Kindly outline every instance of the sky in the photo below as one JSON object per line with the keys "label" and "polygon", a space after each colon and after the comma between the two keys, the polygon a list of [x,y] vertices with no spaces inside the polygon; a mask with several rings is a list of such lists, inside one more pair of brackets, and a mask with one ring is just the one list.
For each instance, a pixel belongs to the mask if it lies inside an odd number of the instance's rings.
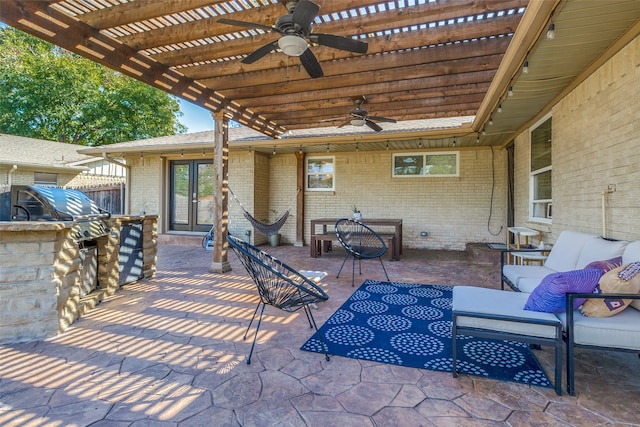
{"label": "sky", "polygon": [[187,133],[194,133],[209,130],[213,130],[214,123],[209,111],[190,102],[178,98],[183,116],[179,118],[179,121],[188,128]]}

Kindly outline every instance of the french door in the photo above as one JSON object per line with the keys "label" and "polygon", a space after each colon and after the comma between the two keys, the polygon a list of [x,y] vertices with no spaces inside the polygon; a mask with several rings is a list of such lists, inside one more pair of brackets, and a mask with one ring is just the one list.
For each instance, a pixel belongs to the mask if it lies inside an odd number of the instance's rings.
{"label": "french door", "polygon": [[209,231],[213,223],[213,165],[211,160],[180,160],[170,162],[170,229],[180,231]]}

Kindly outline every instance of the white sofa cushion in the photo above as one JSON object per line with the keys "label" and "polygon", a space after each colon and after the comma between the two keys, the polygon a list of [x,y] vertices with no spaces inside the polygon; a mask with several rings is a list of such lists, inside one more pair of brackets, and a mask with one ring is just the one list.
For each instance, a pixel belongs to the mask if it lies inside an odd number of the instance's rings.
{"label": "white sofa cushion", "polygon": [[[542,280],[545,277],[549,274],[557,272],[544,266],[530,265],[504,265],[503,274],[517,289],[523,292],[531,292]],[[523,290],[524,286],[527,290]]]}
{"label": "white sofa cushion", "polygon": [[[574,343],[582,345],[591,345],[601,347],[609,347],[633,350],[640,350],[640,312],[632,308],[628,308],[614,316],[605,318],[589,317],[582,315],[578,310],[574,311]],[[566,331],[566,313],[558,313],[557,315],[563,324]]]}
{"label": "white sofa cushion", "polygon": [[[548,268],[555,271],[560,272],[575,270],[583,248],[593,243],[599,237],[595,235],[576,231],[566,230],[561,232],[552,249],[544,265]],[[601,258],[597,260],[607,259]]]}
{"label": "white sofa cushion", "polygon": [[542,282],[546,276],[542,277],[543,278],[537,277],[524,277],[520,278],[518,288],[521,292],[530,293],[534,291]]}
{"label": "white sofa cushion", "polygon": [[622,264],[626,264],[637,261],[640,261],[640,241],[633,241],[628,244],[625,249],[622,255]]}
{"label": "white sofa cushion", "polygon": [[598,261],[609,260],[614,258],[621,257],[625,249],[629,242],[627,241],[611,241],[598,237],[584,246],[581,252],[575,269],[582,269],[591,262]]}
{"label": "white sofa cushion", "polygon": [[483,288],[468,286],[454,286],[453,291],[453,301],[452,306],[453,312],[463,312],[491,316],[500,316],[513,317],[514,321],[480,318],[461,315],[457,316],[456,325],[502,332],[549,338],[556,338],[556,330],[554,326],[534,324],[515,320],[522,319],[549,321],[557,324],[560,323],[555,315],[548,313],[530,311],[523,308],[528,297],[525,293]]}

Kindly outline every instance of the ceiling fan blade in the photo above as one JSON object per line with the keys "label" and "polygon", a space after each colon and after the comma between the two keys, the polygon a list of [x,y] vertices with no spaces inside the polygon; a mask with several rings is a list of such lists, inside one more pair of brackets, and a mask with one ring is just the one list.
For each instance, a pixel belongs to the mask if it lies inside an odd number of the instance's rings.
{"label": "ceiling fan blade", "polygon": [[315,33],[311,33],[308,38],[315,43],[325,46],[355,53],[366,53],[368,49],[368,43],[346,37],[329,34]]}
{"label": "ceiling fan blade", "polygon": [[308,29],[314,19],[320,10],[320,6],[308,0],[300,0],[295,7],[292,14],[292,20],[294,25],[299,26],[298,30],[301,29]]}
{"label": "ceiling fan blade", "polygon": [[307,48],[300,56],[301,63],[311,78],[318,78],[324,75],[320,64],[317,60],[311,49]]}
{"label": "ceiling fan blade", "polygon": [[259,48],[244,58],[241,62],[247,64],[251,64],[261,58],[268,54],[272,51],[277,49],[278,45],[278,41],[277,40],[270,43]]}
{"label": "ceiling fan blade", "polygon": [[365,118],[365,123],[368,127],[377,132],[379,132],[383,130],[381,127],[367,118]]}
{"label": "ceiling fan blade", "polygon": [[217,22],[229,25],[238,26],[248,28],[257,29],[261,29],[265,31],[274,31],[279,32],[277,28],[260,24],[223,18],[219,18]]}
{"label": "ceiling fan blade", "polygon": [[324,119],[319,122],[327,122],[339,120],[345,120],[345,118],[343,117],[333,117],[335,118]]}
{"label": "ceiling fan blade", "polygon": [[368,116],[368,119],[373,120],[379,122],[395,123],[397,122],[395,119],[383,117],[375,116]]}

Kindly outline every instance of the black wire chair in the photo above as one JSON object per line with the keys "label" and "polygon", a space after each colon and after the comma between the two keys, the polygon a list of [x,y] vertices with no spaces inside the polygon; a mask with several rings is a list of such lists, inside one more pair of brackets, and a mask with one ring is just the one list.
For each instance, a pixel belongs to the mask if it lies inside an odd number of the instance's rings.
{"label": "black wire chair", "polygon": [[350,219],[345,218],[337,221],[335,227],[335,231],[339,242],[347,252],[336,278],[339,278],[340,273],[348,257],[352,256],[352,288],[354,284],[355,259],[359,260],[359,271],[362,275],[361,262],[362,259],[371,259],[378,258],[381,264],[387,280],[389,280],[389,278],[381,258],[386,253],[386,246],[382,238],[373,230],[360,222]]}
{"label": "black wire chair", "polygon": [[260,300],[244,335],[245,340],[259,309],[260,313],[247,363],[250,364],[252,355],[261,323],[264,310],[267,304],[287,312],[295,312],[303,308],[309,322],[310,328],[314,328],[317,335],[325,350],[325,358],[329,361],[328,348],[319,333],[310,305],[327,300],[329,296],[312,281],[281,261],[252,245],[229,234],[227,239],[231,247],[257,286]]}

